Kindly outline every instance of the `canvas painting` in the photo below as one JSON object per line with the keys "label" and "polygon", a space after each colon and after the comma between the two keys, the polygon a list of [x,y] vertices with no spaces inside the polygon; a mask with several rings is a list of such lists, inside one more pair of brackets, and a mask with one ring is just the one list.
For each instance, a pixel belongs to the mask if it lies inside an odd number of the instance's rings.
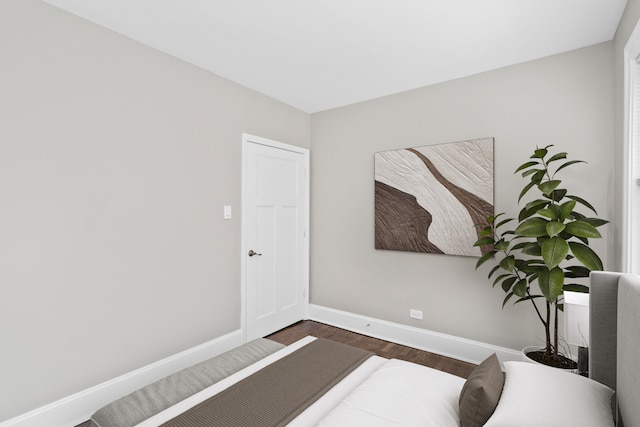
{"label": "canvas painting", "polygon": [[490,248],[473,247],[474,242],[478,239],[477,230],[474,225],[485,221],[488,216],[493,214],[494,138],[485,138],[375,153],[375,248],[382,249],[467,256],[480,256]]}

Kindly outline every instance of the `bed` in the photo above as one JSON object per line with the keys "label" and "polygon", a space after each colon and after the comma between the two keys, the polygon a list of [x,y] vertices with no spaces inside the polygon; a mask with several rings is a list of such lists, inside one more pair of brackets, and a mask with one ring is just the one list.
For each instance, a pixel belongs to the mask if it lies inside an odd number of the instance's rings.
{"label": "bed", "polygon": [[261,425],[318,426],[469,426],[510,427],[525,426],[640,427],[640,276],[595,271],[591,277],[590,378],[524,362],[499,362],[495,355],[488,356],[466,379],[413,363],[379,357],[365,351],[327,340],[308,337],[286,347],[263,339],[255,341],[126,396],[96,412],[91,423],[97,427],[179,427],[217,425],[228,427]]}

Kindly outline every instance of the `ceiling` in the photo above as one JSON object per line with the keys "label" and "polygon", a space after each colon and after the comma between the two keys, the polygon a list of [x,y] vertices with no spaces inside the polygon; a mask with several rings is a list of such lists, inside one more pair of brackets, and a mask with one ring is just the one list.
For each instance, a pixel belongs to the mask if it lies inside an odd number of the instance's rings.
{"label": "ceiling", "polygon": [[482,72],[611,40],[624,10],[627,0],[44,0],[52,4],[140,42],[310,113],[329,109]]}

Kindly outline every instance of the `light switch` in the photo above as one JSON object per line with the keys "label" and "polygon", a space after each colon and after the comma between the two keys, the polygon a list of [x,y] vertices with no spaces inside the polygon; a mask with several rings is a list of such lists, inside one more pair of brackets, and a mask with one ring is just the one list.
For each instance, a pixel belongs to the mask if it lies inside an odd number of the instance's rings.
{"label": "light switch", "polygon": [[232,217],[232,207],[229,205],[225,205],[224,208],[224,219],[231,219]]}

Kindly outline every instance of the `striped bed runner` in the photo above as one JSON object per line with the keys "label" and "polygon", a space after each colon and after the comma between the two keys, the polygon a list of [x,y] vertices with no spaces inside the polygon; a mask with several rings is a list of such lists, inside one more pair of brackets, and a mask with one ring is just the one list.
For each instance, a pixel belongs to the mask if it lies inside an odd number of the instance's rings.
{"label": "striped bed runner", "polygon": [[363,350],[333,341],[319,338],[215,395],[162,425],[162,427],[184,427],[207,426],[241,427],[254,426],[282,426],[287,424],[373,354]]}

